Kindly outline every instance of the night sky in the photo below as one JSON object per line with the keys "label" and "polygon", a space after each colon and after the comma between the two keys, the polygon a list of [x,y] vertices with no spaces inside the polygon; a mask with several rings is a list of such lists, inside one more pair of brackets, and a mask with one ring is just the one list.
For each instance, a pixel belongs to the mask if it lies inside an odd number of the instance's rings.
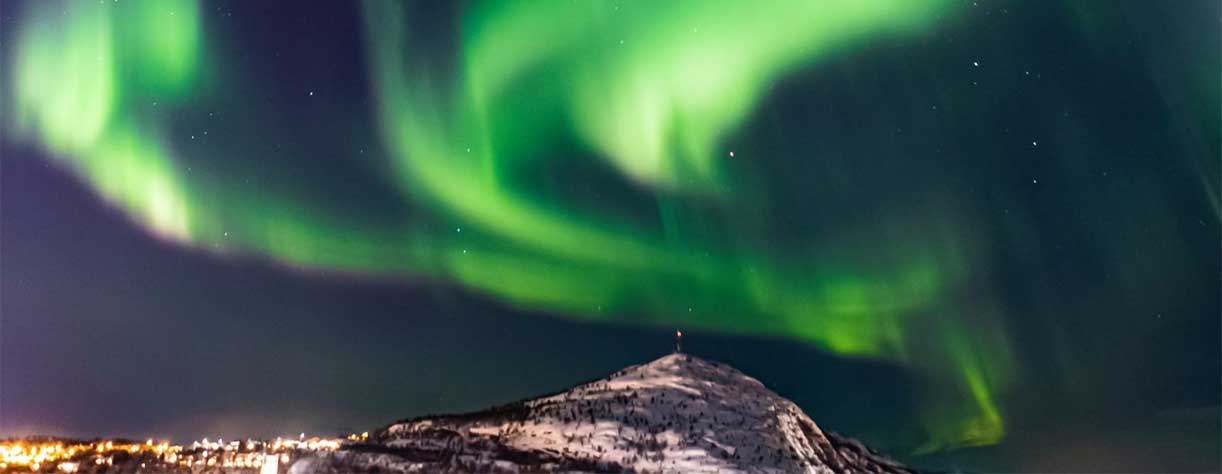
{"label": "night sky", "polygon": [[1222,369],[1220,33],[1219,2],[924,0],[423,3],[116,1],[99,2],[3,2],[0,12],[0,433],[193,438],[363,431],[408,416],[476,409],[564,388],[667,353],[676,327],[686,331],[688,352],[729,363],[801,405],[823,428],[848,434],[920,467],[1015,471],[1217,471]]}

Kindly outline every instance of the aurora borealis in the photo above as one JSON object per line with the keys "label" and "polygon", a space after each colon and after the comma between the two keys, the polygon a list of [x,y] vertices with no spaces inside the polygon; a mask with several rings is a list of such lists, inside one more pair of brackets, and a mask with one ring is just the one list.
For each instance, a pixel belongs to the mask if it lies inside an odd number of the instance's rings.
{"label": "aurora borealis", "polygon": [[[266,279],[316,276],[340,286],[388,284],[444,289],[497,307],[486,322],[510,333],[569,323],[587,332],[690,330],[720,341],[770,341],[846,364],[875,364],[902,375],[905,436],[883,441],[922,454],[1005,443],[1019,421],[1048,399],[1067,407],[1145,396],[1152,411],[1218,405],[1216,346],[1199,338],[1218,329],[1219,129],[1216,24],[1200,24],[1201,12],[1126,4],[1119,9],[1084,1],[1026,3],[914,0],[595,2],[471,2],[449,6],[374,1],[282,12],[283,7],[183,0],[26,3],[4,6],[3,136],[7,166],[16,154],[53,165],[144,233],[203,262],[273,266]],[[1111,353],[1137,354],[1147,382],[1131,380],[1109,365]],[[368,310],[380,316],[361,324],[398,326],[399,310]],[[834,390],[837,381],[792,376],[796,386]],[[1178,396],[1155,395],[1145,384],[1190,385]],[[1190,355],[1174,351],[1176,338],[1192,339]],[[886,433],[886,421],[873,419],[861,428]],[[6,251],[6,275],[24,271]]]}

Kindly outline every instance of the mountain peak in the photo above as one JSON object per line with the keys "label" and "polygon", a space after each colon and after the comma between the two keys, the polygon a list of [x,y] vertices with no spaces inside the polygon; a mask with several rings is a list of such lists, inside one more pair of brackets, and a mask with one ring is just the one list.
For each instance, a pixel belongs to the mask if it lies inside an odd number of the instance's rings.
{"label": "mountain peak", "polygon": [[616,381],[625,386],[642,386],[651,383],[669,383],[675,386],[684,386],[699,393],[701,386],[718,385],[732,386],[754,390],[767,390],[762,383],[729,366],[683,353],[672,353],[647,363],[628,367],[599,381],[606,382]]}
{"label": "mountain peak", "polygon": [[771,473],[912,472],[903,466],[868,450],[861,443],[823,432],[797,405],[767,389],[761,382],[729,366],[683,353],[673,353],[644,364],[628,367],[597,380],[555,394],[517,402],[474,413],[419,418],[395,423],[373,434],[368,443],[352,444],[327,458],[308,459],[303,470],[337,472],[370,469],[393,472],[555,472],[722,473],[745,472]]}

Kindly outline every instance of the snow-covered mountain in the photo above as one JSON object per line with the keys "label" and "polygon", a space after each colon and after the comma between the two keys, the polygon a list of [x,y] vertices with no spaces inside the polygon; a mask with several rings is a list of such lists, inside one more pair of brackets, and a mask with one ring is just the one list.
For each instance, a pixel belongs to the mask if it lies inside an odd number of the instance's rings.
{"label": "snow-covered mountain", "polygon": [[676,353],[613,373],[607,377],[556,394],[518,402],[475,413],[418,418],[395,423],[371,435],[368,442],[349,445],[337,452],[297,462],[290,472],[608,472],[667,473],[906,473],[912,470],[876,454],[857,441],[824,432],[792,402],[767,389],[760,382],[728,366],[689,355]]}

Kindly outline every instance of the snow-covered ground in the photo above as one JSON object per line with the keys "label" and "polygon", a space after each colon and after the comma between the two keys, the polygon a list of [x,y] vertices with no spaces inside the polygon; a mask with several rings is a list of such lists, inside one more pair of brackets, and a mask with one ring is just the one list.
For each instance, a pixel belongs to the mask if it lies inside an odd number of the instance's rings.
{"label": "snow-covered ground", "polygon": [[311,460],[310,470],[372,468],[394,472],[625,472],[648,473],[778,473],[905,472],[902,466],[871,453],[859,443],[827,435],[793,403],[773,393],[756,380],[728,366],[683,354],[672,354],[646,364],[634,366],[564,392],[475,413],[419,419],[393,424],[371,437],[371,443],[339,451],[329,459]]}

